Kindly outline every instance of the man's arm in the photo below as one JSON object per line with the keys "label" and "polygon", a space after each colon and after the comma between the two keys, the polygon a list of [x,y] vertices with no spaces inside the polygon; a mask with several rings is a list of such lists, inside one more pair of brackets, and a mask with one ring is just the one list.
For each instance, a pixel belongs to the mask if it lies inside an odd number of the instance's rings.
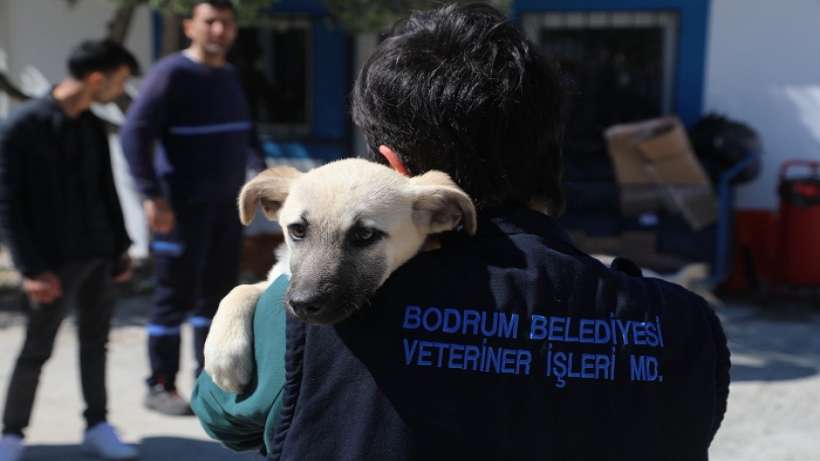
{"label": "man's arm", "polygon": [[175,225],[175,216],[168,201],[163,197],[154,166],[154,146],[168,121],[169,92],[172,78],[171,72],[163,68],[154,68],[145,79],[139,95],[129,109],[125,122],[120,132],[123,151],[138,190],[144,198],[143,206],[148,223],[152,231],[162,233],[169,233]]}
{"label": "man's arm", "polygon": [[162,196],[153,161],[154,146],[161,133],[167,119],[168,96],[171,77],[167,70],[154,68],[147,76],[141,87],[139,94],[130,107],[127,114],[125,122],[120,131],[120,135],[123,151],[131,173],[134,178],[138,191],[146,198],[153,198]]}
{"label": "man's arm", "polygon": [[38,252],[37,247],[31,239],[31,231],[25,227],[26,194],[24,187],[27,180],[24,169],[25,155],[30,153],[29,142],[34,135],[26,125],[25,120],[13,119],[9,124],[0,128],[0,228],[11,253],[16,268],[26,277],[31,277],[45,273],[48,269],[45,259]]}
{"label": "man's arm", "polygon": [[[686,353],[689,357],[689,370],[684,374],[689,380],[685,392],[691,392],[694,397],[686,409],[693,411],[693,419],[703,421],[703,425],[697,428],[701,430],[706,448],[712,442],[723,420],[727,407],[730,383],[730,352],[726,335],[720,320],[712,306],[704,299],[696,294],[680,287],[676,287],[675,293],[666,292],[671,296],[678,315],[674,320],[675,325],[683,332],[689,331],[683,343]],[[680,417],[681,422],[687,420],[685,416]]]}
{"label": "man's arm", "polygon": [[716,360],[716,401],[712,432],[711,436],[713,440],[724,418],[727,407],[729,393],[731,360],[727,338],[721,323],[714,310],[707,306],[707,319],[710,325],[715,344]]}
{"label": "man's arm", "polygon": [[258,301],[253,321],[254,339],[255,376],[245,393],[239,395],[226,392],[216,386],[206,372],[202,373],[197,380],[191,399],[191,407],[208,435],[234,450],[240,451],[260,449],[269,451],[274,422],[281,406],[282,390],[285,383],[285,338],[286,316],[282,301],[289,280],[283,276],[274,281]]}
{"label": "man's arm", "polygon": [[122,207],[114,178],[113,167],[111,161],[109,142],[109,134],[100,120],[97,120],[96,126],[100,147],[99,152],[103,153],[99,160],[102,166],[100,170],[100,181],[105,204],[108,209],[115,238],[115,245],[114,252],[116,256],[114,260],[115,266],[119,266],[124,262],[122,257],[127,256],[127,252],[132,243],[125,224]]}

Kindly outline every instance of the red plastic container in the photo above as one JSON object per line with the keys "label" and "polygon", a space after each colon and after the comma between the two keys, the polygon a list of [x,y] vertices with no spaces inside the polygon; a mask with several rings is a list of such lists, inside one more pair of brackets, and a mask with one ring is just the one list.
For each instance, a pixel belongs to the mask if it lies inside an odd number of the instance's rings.
{"label": "red plastic container", "polygon": [[[798,286],[820,286],[820,174],[820,161],[795,159],[783,162],[780,171],[778,189],[780,200],[778,239],[778,280],[784,284]],[[792,172],[799,167],[803,172],[797,176]]]}

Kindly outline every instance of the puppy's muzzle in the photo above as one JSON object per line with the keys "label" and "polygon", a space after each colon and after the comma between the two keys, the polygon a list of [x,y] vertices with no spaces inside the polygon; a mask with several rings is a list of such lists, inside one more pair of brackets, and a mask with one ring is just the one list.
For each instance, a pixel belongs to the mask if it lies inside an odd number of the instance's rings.
{"label": "puppy's muzzle", "polygon": [[320,298],[315,296],[312,297],[308,296],[293,295],[295,296],[290,296],[287,302],[291,307],[294,313],[298,316],[314,316],[322,311],[324,307],[324,304]]}
{"label": "puppy's muzzle", "polygon": [[340,297],[327,294],[317,294],[294,292],[296,293],[289,293],[286,297],[286,301],[292,312],[296,317],[306,322],[322,324],[330,324],[338,322],[349,316],[350,312],[346,311],[343,306],[338,301]]}

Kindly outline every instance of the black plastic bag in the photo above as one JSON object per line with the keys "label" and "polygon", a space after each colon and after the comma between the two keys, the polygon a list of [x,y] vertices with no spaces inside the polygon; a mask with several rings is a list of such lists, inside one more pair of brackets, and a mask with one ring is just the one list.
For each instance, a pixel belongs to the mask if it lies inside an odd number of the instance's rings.
{"label": "black plastic bag", "polygon": [[757,133],[747,125],[740,122],[731,120],[723,116],[712,113],[705,116],[689,129],[689,137],[695,152],[713,184],[717,185],[722,174],[744,159],[750,154],[757,154],[756,160],[751,163],[733,179],[732,184],[740,184],[754,180],[760,173],[760,164],[761,142]]}

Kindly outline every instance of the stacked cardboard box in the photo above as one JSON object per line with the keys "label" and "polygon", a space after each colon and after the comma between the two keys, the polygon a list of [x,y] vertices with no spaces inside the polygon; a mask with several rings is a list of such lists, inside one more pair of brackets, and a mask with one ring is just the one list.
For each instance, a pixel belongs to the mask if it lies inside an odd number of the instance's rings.
{"label": "stacked cardboard box", "polygon": [[708,177],[695,155],[681,122],[676,117],[670,116],[630,124],[616,125],[605,131],[609,153],[614,165],[621,196],[621,211],[624,216],[635,216],[648,212],[666,211],[681,214],[693,230],[699,230],[714,223],[717,218],[717,200]]}

